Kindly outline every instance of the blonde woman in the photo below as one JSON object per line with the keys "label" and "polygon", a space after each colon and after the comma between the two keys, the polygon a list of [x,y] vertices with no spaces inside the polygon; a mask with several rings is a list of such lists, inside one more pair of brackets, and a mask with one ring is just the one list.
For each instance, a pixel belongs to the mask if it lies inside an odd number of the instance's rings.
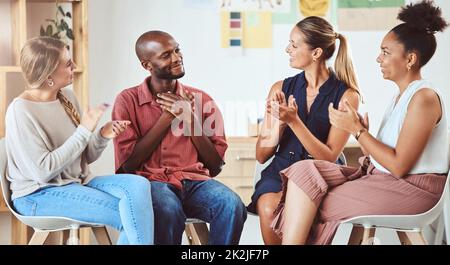
{"label": "blonde woman", "polygon": [[[347,99],[354,108],[358,108],[359,96],[356,78],[348,51],[346,38],[342,35],[335,32],[333,28],[325,19],[312,16],[302,20],[292,29],[288,46],[286,50],[289,56],[291,67],[303,71],[295,76],[275,83],[269,93],[262,133],[258,140],[256,148],[256,158],[260,163],[264,163],[273,156],[272,162],[261,174],[262,178],[257,184],[248,211],[257,213],[260,218],[260,225],[263,239],[266,244],[278,244],[282,241],[271,229],[270,224],[275,216],[274,213],[281,198],[282,182],[279,172],[285,169],[298,161],[308,159],[315,159],[336,162],[348,139],[350,134],[331,125],[329,120],[328,107],[330,103],[337,107]],[[334,69],[328,68],[326,63],[334,54],[338,42],[339,48]]]}
{"label": "blonde woman", "polygon": [[28,87],[19,97],[15,98],[8,108],[6,116],[6,145],[8,160],[8,178],[11,183],[13,205],[20,214],[30,216],[62,216],[84,221],[105,224],[120,231],[119,244],[153,244],[153,217],[150,184],[145,178],[129,174],[94,177],[89,169],[89,165],[98,159],[110,140],[123,132],[127,127],[130,121],[110,121],[96,131],[97,124],[108,105],[103,104],[89,110],[80,117],[80,108],[72,90],[64,88],[73,82],[74,66],[67,45],[56,39],[45,37],[30,39],[22,49],[20,63]]}

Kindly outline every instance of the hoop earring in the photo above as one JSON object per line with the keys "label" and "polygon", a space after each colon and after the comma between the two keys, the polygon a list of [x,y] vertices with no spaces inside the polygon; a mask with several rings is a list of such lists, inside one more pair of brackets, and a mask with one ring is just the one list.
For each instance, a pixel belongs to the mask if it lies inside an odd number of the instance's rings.
{"label": "hoop earring", "polygon": [[48,79],[47,82],[48,86],[52,87],[54,85],[54,81],[52,79]]}

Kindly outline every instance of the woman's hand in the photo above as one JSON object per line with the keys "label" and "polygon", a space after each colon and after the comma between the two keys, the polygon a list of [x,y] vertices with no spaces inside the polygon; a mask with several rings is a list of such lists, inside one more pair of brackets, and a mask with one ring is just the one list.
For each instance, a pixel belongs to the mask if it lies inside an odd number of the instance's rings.
{"label": "woman's hand", "polygon": [[298,107],[294,98],[293,95],[290,96],[287,103],[286,102],[285,98],[284,93],[281,93],[281,96],[280,101],[276,100],[270,102],[270,107],[268,111],[272,116],[278,119],[283,123],[288,124],[286,125],[290,126],[296,121],[300,119],[298,115]]}
{"label": "woman's hand", "polygon": [[88,109],[81,119],[80,124],[92,132],[95,130],[101,117],[107,108],[108,108],[109,104],[103,103],[94,108],[89,108],[88,106]]}
{"label": "woman's hand", "polygon": [[108,139],[112,139],[116,137],[126,130],[127,128],[131,123],[130,121],[110,121],[104,125],[100,130],[101,136]]}
{"label": "woman's hand", "polygon": [[332,103],[330,103],[329,108],[329,113],[330,123],[337,128],[348,132],[353,135],[357,134],[360,130],[364,128],[368,129],[368,117],[366,112],[367,122],[367,128],[363,124],[358,113],[350,104],[347,100],[344,100],[343,106],[339,106],[339,110],[334,109]]}
{"label": "woman's hand", "polygon": [[272,115],[272,106],[273,102],[277,102],[280,105],[287,106],[285,99],[284,93],[281,91],[276,91],[271,97],[266,100],[266,111],[269,115],[273,117],[277,123],[279,127],[285,127],[286,125],[286,123],[280,120],[279,121],[279,116],[276,116]]}

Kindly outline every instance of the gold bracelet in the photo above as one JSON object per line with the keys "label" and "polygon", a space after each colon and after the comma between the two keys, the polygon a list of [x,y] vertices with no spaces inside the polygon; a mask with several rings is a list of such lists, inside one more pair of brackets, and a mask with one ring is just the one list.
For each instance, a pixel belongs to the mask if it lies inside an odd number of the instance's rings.
{"label": "gold bracelet", "polygon": [[355,137],[356,140],[358,140],[363,132],[367,131],[365,130],[367,129],[363,128],[359,130],[354,137]]}

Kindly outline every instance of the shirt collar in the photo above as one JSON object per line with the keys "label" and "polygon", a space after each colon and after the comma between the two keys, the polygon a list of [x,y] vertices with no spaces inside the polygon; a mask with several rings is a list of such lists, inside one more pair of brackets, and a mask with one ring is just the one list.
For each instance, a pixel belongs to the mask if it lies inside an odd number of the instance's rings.
{"label": "shirt collar", "polygon": [[[138,102],[140,106],[144,105],[145,104],[150,103],[153,105],[159,105],[156,101],[157,98],[153,95],[149,88],[148,83],[150,83],[151,77],[151,75],[144,80],[144,82],[139,85],[138,90]],[[178,80],[176,83],[176,89],[175,94],[179,95],[180,91],[183,86]]]}

